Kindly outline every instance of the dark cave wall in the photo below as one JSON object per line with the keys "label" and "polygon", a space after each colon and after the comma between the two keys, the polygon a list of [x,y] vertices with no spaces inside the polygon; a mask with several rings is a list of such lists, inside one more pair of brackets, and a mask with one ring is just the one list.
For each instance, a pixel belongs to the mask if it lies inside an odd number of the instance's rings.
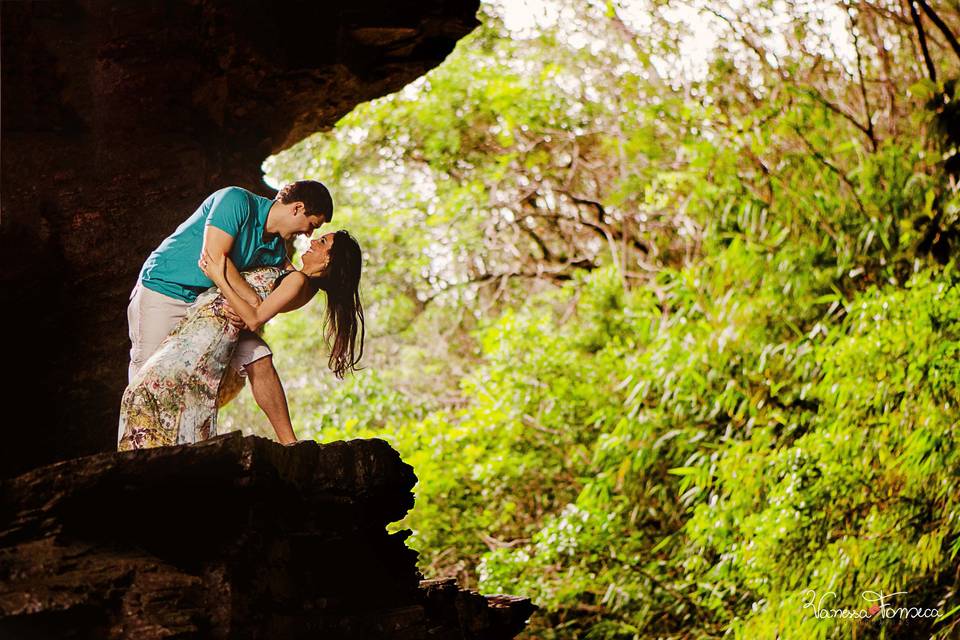
{"label": "dark cave wall", "polygon": [[274,194],[261,180],[261,161],[316,131],[328,128],[358,103],[395,91],[440,63],[458,41],[476,25],[477,0],[354,0],[350,2],[215,2],[211,0],[112,2],[0,2],[2,37],[2,138],[0,200],[0,291],[7,342],[4,392],[8,441],[0,450],[0,474],[11,476],[40,464],[114,448],[119,401],[126,381],[129,345],[125,315],[128,297],[144,258],[213,190],[235,184],[272,198]]}

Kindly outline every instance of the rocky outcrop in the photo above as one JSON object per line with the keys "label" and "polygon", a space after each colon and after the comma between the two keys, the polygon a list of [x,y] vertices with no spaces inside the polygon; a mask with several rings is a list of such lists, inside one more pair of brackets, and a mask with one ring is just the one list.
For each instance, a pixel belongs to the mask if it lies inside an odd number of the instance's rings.
{"label": "rocky outcrop", "polygon": [[268,440],[233,433],[198,444],[89,456],[37,469],[0,485],[0,638],[356,638],[506,639],[519,632],[535,608],[527,599],[505,596],[483,596],[459,589],[453,580],[424,580],[416,566],[417,553],[404,544],[410,530],[387,534],[386,524],[400,519],[413,504],[414,472],[385,441],[374,439],[284,447]]}
{"label": "rocky outcrop", "polygon": [[114,448],[119,400],[125,385],[128,344],[125,312],[128,295],[145,258],[211,191],[234,184],[270,197],[275,193],[261,182],[261,161],[316,131],[328,128],[358,103],[395,91],[440,63],[458,41],[476,25],[477,0],[352,0],[339,2],[256,0],[225,2],[218,0],[26,0],[0,3],[2,79],[2,189],[0,201],[0,306],[4,311],[5,397],[30,418],[9,419],[0,453],[0,474],[15,475],[34,466]]}

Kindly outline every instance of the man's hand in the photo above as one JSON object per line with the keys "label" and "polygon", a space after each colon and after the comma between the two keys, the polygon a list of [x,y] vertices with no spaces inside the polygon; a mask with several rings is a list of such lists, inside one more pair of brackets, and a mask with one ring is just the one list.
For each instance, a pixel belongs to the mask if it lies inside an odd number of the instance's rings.
{"label": "man's hand", "polygon": [[226,300],[223,300],[221,307],[223,316],[233,325],[242,328],[246,325],[245,324],[241,317],[235,312]]}

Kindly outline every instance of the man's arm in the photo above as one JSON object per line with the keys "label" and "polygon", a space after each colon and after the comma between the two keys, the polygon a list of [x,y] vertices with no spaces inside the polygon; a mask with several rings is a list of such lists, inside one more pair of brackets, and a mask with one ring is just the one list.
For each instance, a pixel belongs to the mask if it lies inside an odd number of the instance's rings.
{"label": "man's arm", "polygon": [[234,240],[233,236],[221,229],[212,225],[207,225],[204,234],[204,242],[199,263],[202,259],[203,253],[212,256],[224,255],[226,262],[226,277],[229,284],[246,302],[255,307],[259,305],[261,299],[241,275],[229,256]]}

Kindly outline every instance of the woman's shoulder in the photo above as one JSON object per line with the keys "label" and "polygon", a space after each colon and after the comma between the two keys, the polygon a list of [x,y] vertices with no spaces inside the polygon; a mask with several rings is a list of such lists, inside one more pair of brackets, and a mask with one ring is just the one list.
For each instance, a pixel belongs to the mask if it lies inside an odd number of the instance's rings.
{"label": "woman's shoulder", "polygon": [[299,270],[281,271],[275,282],[275,287],[284,281],[288,281],[291,283],[287,286],[303,286],[308,282],[309,278]]}

